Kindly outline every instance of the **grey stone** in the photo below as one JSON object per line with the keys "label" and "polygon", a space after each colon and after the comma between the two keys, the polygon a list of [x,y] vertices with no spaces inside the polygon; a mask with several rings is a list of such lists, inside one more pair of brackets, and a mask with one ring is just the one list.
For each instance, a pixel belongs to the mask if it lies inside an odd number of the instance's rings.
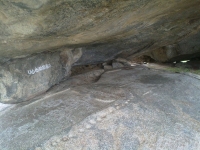
{"label": "grey stone", "polygon": [[2,76],[0,79],[0,102],[5,103],[14,103],[29,100],[35,96],[36,96],[46,91],[52,86],[59,82],[64,77],[66,73],[63,65],[65,65],[61,63],[60,54],[60,52],[56,52],[58,53],[39,54],[25,58],[20,59],[16,59],[6,64],[1,66],[0,73]]}
{"label": "grey stone", "polygon": [[169,62],[185,60],[189,60],[193,58],[200,57],[200,44],[199,42],[200,38],[200,34],[199,32],[195,34],[183,39],[179,42],[175,44],[166,46],[163,47],[155,50],[151,52],[145,54],[150,56],[157,61],[164,62]]}
{"label": "grey stone", "polygon": [[128,60],[123,58],[119,58],[115,59],[115,61],[121,63],[126,66],[130,66],[134,63],[132,63]]}
{"label": "grey stone", "polygon": [[104,69],[106,70],[110,70],[114,68],[110,65],[104,65]]}
{"label": "grey stone", "polygon": [[[196,150],[200,149],[200,116],[199,112],[200,104],[200,80],[185,75],[150,69],[141,66],[137,66],[129,69],[114,70],[105,72],[97,82],[76,85],[65,83],[68,88],[61,88],[57,91],[53,89],[49,91],[41,97],[32,101],[19,104],[7,107],[0,112],[0,150],[24,150],[41,148],[45,150],[66,149],[95,149],[99,150],[104,149],[144,149],[153,150],[157,149],[164,150],[168,149],[173,150],[181,149],[182,150]],[[85,127],[86,124],[90,124],[90,120],[97,122],[90,128]],[[120,107],[111,112],[110,108]],[[62,141],[63,137],[68,137],[68,140]],[[57,141],[56,145],[52,145],[53,141]],[[75,80],[77,77],[72,77],[71,79]],[[79,132],[83,130],[86,132]],[[78,81],[81,75],[79,75]]]}
{"label": "grey stone", "polygon": [[112,65],[113,68],[115,69],[124,67],[124,65],[122,63],[118,62],[113,62]]}
{"label": "grey stone", "polygon": [[112,62],[105,62],[103,63],[102,64],[102,65],[104,69],[105,70],[109,70],[113,69],[112,64]]}
{"label": "grey stone", "polygon": [[42,53],[31,56],[24,58],[20,58],[8,61],[7,63],[0,65],[0,103],[17,103],[29,100],[47,91],[49,88],[58,83],[65,77],[69,76],[71,73],[71,68],[72,64],[76,62],[81,57],[82,53],[81,49],[66,49],[61,52],[54,52]]}
{"label": "grey stone", "polygon": [[[138,54],[143,54],[144,52],[159,49],[181,42],[186,43],[188,48],[185,48],[185,44],[180,43],[180,48],[189,53],[193,48],[192,53],[199,51],[199,36],[195,37],[194,33],[199,35],[200,28],[199,27],[200,21],[199,17],[200,11],[200,2],[196,0],[167,1],[165,0],[122,1],[114,0],[94,0],[90,1],[86,0],[80,0],[76,1],[68,0],[35,0],[31,1],[23,0],[1,0],[0,3],[0,61],[4,62],[12,58],[21,58],[35,53],[52,50],[53,51],[64,48],[72,48],[83,47],[83,56],[79,63],[82,64],[103,62],[114,58],[119,55],[126,57]],[[189,40],[190,36],[194,40]]]}

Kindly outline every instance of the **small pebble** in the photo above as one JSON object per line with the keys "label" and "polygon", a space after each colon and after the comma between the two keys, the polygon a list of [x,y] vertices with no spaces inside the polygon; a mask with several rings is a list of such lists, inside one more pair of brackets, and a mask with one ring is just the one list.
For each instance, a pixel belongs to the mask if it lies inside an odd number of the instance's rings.
{"label": "small pebble", "polygon": [[70,132],[68,136],[70,138],[74,137],[73,133]]}
{"label": "small pebble", "polygon": [[88,121],[92,124],[96,124],[96,122],[97,121],[93,120]]}
{"label": "small pebble", "polygon": [[79,132],[83,133],[84,131],[84,129],[79,129]]}
{"label": "small pebble", "polygon": [[60,139],[57,138],[56,141],[58,144],[60,141]]}
{"label": "small pebble", "polygon": [[97,117],[97,121],[101,121],[103,119],[101,117]]}
{"label": "small pebble", "polygon": [[38,147],[36,148],[34,149],[36,150],[42,150],[42,148]]}
{"label": "small pebble", "polygon": [[119,105],[118,107],[117,105],[116,109],[120,109]]}
{"label": "small pebble", "polygon": [[91,125],[87,124],[85,125],[86,129],[90,129],[91,127]]}
{"label": "small pebble", "polygon": [[115,106],[118,106],[120,104],[116,103]]}
{"label": "small pebble", "polygon": [[111,114],[114,110],[113,109],[115,108],[109,107],[109,111]]}
{"label": "small pebble", "polygon": [[128,104],[128,100],[127,102],[124,103],[127,104]]}
{"label": "small pebble", "polygon": [[104,113],[100,114],[101,119],[102,118],[105,118],[106,117],[106,113]]}
{"label": "small pebble", "polygon": [[52,146],[56,146],[57,144],[55,141],[51,143]]}
{"label": "small pebble", "polygon": [[69,139],[67,136],[63,136],[62,141],[68,141]]}

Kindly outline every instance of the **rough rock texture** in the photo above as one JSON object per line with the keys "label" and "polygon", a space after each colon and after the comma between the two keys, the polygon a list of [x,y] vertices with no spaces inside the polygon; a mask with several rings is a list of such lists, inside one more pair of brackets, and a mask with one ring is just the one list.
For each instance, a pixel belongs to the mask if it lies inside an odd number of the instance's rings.
{"label": "rough rock texture", "polygon": [[[183,0],[179,1],[171,0],[90,0],[19,0],[0,0],[0,56],[0,60],[4,62],[10,58],[23,57],[38,52],[53,50],[58,50],[64,47],[82,47],[86,49],[92,50],[93,57],[89,57],[84,61],[88,63],[99,61],[104,61],[108,58],[111,58],[121,53],[125,57],[147,51],[158,49],[162,47],[175,44],[200,32],[200,1],[196,0]],[[192,40],[186,41],[189,43],[193,42]]]}
{"label": "rough rock texture", "polygon": [[[178,60],[184,57],[193,57],[200,56],[200,46],[199,42],[200,34],[200,1],[196,0],[176,0],[114,0],[27,0],[0,0],[0,65],[2,77],[0,75],[0,102],[18,102],[27,100],[31,97],[45,91],[50,87],[61,80],[63,76],[61,72],[63,66],[66,70],[66,76],[70,75],[72,66],[94,64],[106,62],[118,57],[131,59],[131,58],[146,53],[153,58],[159,61],[167,61]],[[42,53],[37,59],[41,57],[49,58],[48,52],[61,52],[61,57],[62,66],[57,64],[58,57],[52,56],[51,62],[55,62],[55,75],[52,67],[46,62],[43,64],[35,62],[30,66],[29,58],[35,58],[35,53]],[[39,71],[32,68],[40,67],[41,71],[35,75],[29,75]],[[45,76],[41,77],[44,72],[46,72]],[[30,70],[28,76],[26,70]],[[47,56],[42,55],[47,53]]]}
{"label": "rough rock texture", "polygon": [[5,64],[5,65],[0,66],[0,102],[7,103],[21,102],[27,100],[28,100],[39,94],[46,91],[48,89],[53,85],[59,82],[65,75],[65,70],[62,65],[60,58],[60,53],[56,53],[40,54],[26,58],[20,59],[15,59],[15,60]]}
{"label": "rough rock texture", "polygon": [[117,62],[113,62],[112,65],[112,66],[114,69],[119,68],[121,68],[125,66],[121,63]]}
{"label": "rough rock texture", "polygon": [[[143,67],[137,66],[131,69],[126,68],[114,70],[104,73],[96,83],[79,84],[75,86],[67,84],[72,80],[76,81],[76,76],[66,81],[66,87],[56,87],[59,92],[54,89],[41,97],[36,101],[23,103],[9,107],[0,112],[0,150],[82,150],[92,149],[100,150],[105,149],[114,150],[118,149],[127,150],[138,150],[142,149],[155,150],[196,150],[200,149],[200,91],[200,80],[181,74],[177,74],[154,70]],[[94,78],[101,74],[100,70],[93,73],[88,73]],[[80,74],[77,79],[80,83],[81,75]],[[83,78],[88,79],[86,73]]]}
{"label": "rough rock texture", "polygon": [[151,57],[155,60],[157,61],[164,62],[186,60],[191,59],[196,57],[200,57],[200,31],[199,33],[185,39],[181,41],[176,44],[165,46],[153,51],[146,54],[144,55],[147,55]]}
{"label": "rough rock texture", "polygon": [[0,102],[5,103],[15,103],[24,101],[29,100],[34,97],[48,90],[49,88],[58,83],[65,77],[70,75],[71,71],[71,65],[75,62],[82,56],[81,49],[75,49],[73,50],[66,50],[61,52],[47,53],[42,53],[32,56],[24,58],[12,60],[8,62],[1,65],[0,68]]}

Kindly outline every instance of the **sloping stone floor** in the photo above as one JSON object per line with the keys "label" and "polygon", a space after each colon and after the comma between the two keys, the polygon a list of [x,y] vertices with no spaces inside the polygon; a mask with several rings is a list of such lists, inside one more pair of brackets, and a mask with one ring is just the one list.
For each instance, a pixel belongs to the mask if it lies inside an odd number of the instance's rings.
{"label": "sloping stone floor", "polygon": [[[31,101],[15,105],[2,106],[0,113],[0,150],[200,150],[200,80],[186,75],[151,69],[143,66],[136,66],[131,68],[124,68],[112,70],[103,73],[97,82],[88,83],[83,81],[89,80],[90,76],[79,77],[74,77],[53,88],[45,94]],[[82,82],[86,84],[79,84]]]}

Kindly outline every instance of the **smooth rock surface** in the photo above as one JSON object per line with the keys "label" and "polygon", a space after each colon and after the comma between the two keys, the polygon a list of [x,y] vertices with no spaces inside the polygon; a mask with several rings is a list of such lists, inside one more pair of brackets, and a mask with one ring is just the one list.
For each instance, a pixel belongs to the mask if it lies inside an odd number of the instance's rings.
{"label": "smooth rock surface", "polygon": [[[200,80],[181,74],[177,74],[156,70],[150,69],[141,66],[137,66],[132,68],[125,68],[109,71],[103,74],[97,82],[63,87],[57,92],[54,88],[53,92],[49,91],[39,99],[32,102],[23,103],[9,107],[0,112],[0,149],[3,150],[64,150],[95,149],[99,150],[106,149],[113,150],[117,149],[130,150],[144,149],[147,150],[164,150],[168,149],[173,150],[196,150],[200,149]],[[76,80],[75,76],[72,80]]]}
{"label": "smooth rock surface", "polygon": [[193,38],[190,41],[189,38],[199,33],[200,29],[200,20],[199,16],[200,12],[200,1],[196,0],[176,0],[117,0],[60,0],[0,0],[0,61],[5,62],[11,58],[17,58],[22,57],[39,52],[48,51],[53,51],[65,48],[72,48],[82,47],[84,52],[86,53],[80,61],[82,64],[87,63],[93,63],[102,61],[106,61],[120,54],[125,57],[132,55],[139,54],[144,52],[158,49],[166,46],[175,44],[185,39],[187,40],[188,45],[193,45],[193,41],[200,38]]}

